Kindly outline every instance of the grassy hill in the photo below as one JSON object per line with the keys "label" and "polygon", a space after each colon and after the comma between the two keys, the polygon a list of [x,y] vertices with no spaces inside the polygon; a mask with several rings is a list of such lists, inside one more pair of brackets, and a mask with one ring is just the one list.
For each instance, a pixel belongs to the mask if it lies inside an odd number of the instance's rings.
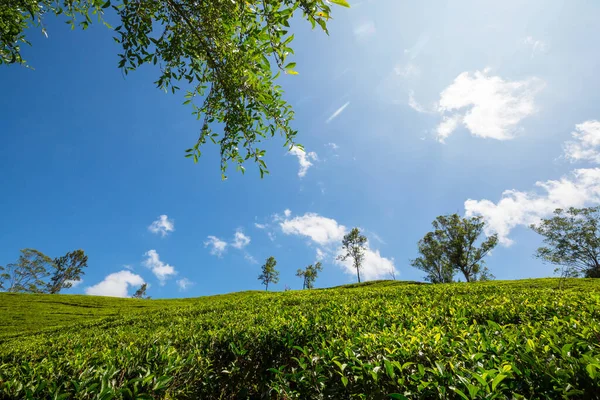
{"label": "grassy hill", "polygon": [[141,300],[59,295],[0,294],[0,398],[204,399],[261,398],[303,399],[312,398],[335,399],[433,398],[464,399],[487,398],[600,398],[600,280],[569,280],[561,291],[556,279],[467,284],[425,285],[385,281],[320,290],[272,293],[248,292],[189,299],[165,300]]}

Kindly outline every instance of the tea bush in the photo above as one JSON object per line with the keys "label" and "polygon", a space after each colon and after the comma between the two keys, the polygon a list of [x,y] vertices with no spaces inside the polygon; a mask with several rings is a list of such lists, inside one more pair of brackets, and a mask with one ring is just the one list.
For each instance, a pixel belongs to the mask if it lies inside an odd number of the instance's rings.
{"label": "tea bush", "polygon": [[0,344],[0,398],[105,399],[230,399],[234,398],[269,399],[409,399],[600,398],[600,281],[570,279],[561,291],[555,279],[470,284],[410,285],[386,282],[335,289],[273,293],[251,292],[166,303],[159,307],[133,311],[43,333],[12,337]]}

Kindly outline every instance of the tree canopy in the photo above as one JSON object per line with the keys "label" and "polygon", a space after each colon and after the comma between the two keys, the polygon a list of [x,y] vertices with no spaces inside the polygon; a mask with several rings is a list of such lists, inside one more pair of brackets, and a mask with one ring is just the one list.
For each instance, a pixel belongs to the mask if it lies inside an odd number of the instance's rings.
{"label": "tree canopy", "polygon": [[276,270],[275,267],[277,263],[276,259],[272,256],[267,259],[265,264],[261,268],[262,272],[258,278],[265,286],[265,290],[268,290],[269,283],[275,283],[275,284],[279,282],[279,271]]}
{"label": "tree canopy", "polygon": [[490,279],[492,276],[484,265],[484,258],[499,242],[496,234],[490,236],[476,245],[483,231],[485,224],[481,216],[463,218],[456,214],[438,216],[432,223],[434,230],[425,235],[419,242],[419,250],[421,256],[410,262],[413,266],[427,272],[426,280],[436,283],[450,282],[456,272],[461,272],[467,282]]}
{"label": "tree canopy", "polygon": [[27,248],[22,250],[17,262],[8,264],[4,267],[0,267],[0,287],[9,292],[18,292],[45,293],[47,286],[45,279],[49,276],[48,269],[52,267],[53,261],[51,258],[39,251],[34,249]]}
{"label": "tree canopy", "polygon": [[323,267],[321,262],[318,262],[313,265],[312,264],[308,266],[304,269],[298,269],[296,275],[297,276],[303,278],[303,289],[307,288],[308,289],[312,289],[314,286],[314,282],[315,282],[319,272],[322,271]]}
{"label": "tree canopy", "polygon": [[60,292],[63,288],[67,289],[72,287],[74,282],[81,280],[81,276],[85,273],[83,269],[87,267],[88,256],[84,252],[82,249],[67,253],[66,255],[54,259],[52,265],[54,271],[47,286],[47,292],[50,294],[55,294]]}
{"label": "tree canopy", "polygon": [[361,283],[360,272],[365,255],[367,240],[365,236],[361,234],[359,228],[353,228],[349,233],[345,235],[342,241],[342,247],[343,253],[336,258],[340,261],[345,261],[348,259],[352,259],[353,265],[356,270],[358,282]]}
{"label": "tree canopy", "polygon": [[87,257],[83,250],[76,250],[54,260],[38,250],[28,248],[22,249],[18,261],[8,264],[4,267],[0,266],[0,290],[5,290],[9,292],[17,292],[40,293],[57,294],[64,288],[71,288],[74,282],[79,281],[84,273],[83,269],[87,267]]}
{"label": "tree canopy", "polygon": [[289,33],[290,21],[298,10],[313,28],[318,25],[326,32],[331,11],[329,4],[349,6],[346,0],[225,0],[203,1],[163,0],[43,0],[5,0],[0,10],[0,64],[25,64],[21,51],[21,44],[28,43],[25,32],[29,27],[39,27],[45,35],[44,18],[47,14],[64,15],[72,28],[79,26],[85,29],[91,24],[93,15],[110,27],[103,19],[105,10],[113,10],[121,21],[115,29],[115,40],[122,48],[118,65],[126,74],[148,63],[159,65],[160,73],[155,83],[161,89],[175,93],[182,85],[186,85],[185,104],[190,104],[197,119],[201,121],[198,139],[192,147],[186,150],[186,156],[197,162],[203,145],[210,141],[219,145],[223,179],[229,163],[235,164],[237,169],[244,172],[244,161],[251,159],[257,163],[261,176],[268,171],[264,159],[265,151],[258,147],[261,141],[278,133],[285,139],[284,145],[290,149],[294,146],[297,132],[290,125],[294,115],[292,108],[282,97],[282,88],[275,83],[281,72],[294,75],[296,63],[288,60],[294,35]]}
{"label": "tree canopy", "polygon": [[600,207],[591,208],[569,208],[568,210],[556,209],[553,217],[541,220],[539,224],[530,225],[533,230],[544,237],[543,241],[545,245],[537,249],[536,257],[546,262],[564,267],[566,275],[577,275],[582,274],[587,277],[600,278],[600,237],[599,233]]}

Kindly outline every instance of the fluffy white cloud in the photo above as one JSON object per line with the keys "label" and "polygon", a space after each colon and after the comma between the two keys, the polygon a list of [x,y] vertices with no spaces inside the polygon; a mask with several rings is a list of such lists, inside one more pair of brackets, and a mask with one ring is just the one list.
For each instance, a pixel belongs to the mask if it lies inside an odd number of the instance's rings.
{"label": "fluffy white cloud", "polygon": [[154,275],[156,276],[159,281],[160,285],[164,285],[167,279],[172,276],[177,274],[174,267],[168,264],[161,261],[159,255],[153,248],[144,254],[147,258],[144,260],[142,264],[151,270]]}
{"label": "fluffy white cloud", "polygon": [[86,288],[85,293],[89,295],[120,297],[128,297],[128,292],[129,286],[141,286],[144,282],[142,277],[126,270],[122,271],[110,274],[104,278],[104,280],[97,284]]}
{"label": "fluffy white cloud", "polygon": [[[344,236],[348,231],[344,225],[339,224],[336,220],[321,216],[315,213],[307,213],[302,216],[298,216],[291,219],[286,219],[279,223],[283,233],[290,235],[296,235],[310,238],[313,243],[319,246],[316,250],[316,260],[320,261],[326,258],[328,254],[335,255],[341,253],[341,242]],[[375,250],[371,249],[367,241],[367,248],[365,254],[365,258],[361,272],[361,277],[365,280],[379,279],[389,277],[392,271],[396,272],[394,265],[394,259],[389,259],[381,256],[379,250]],[[346,273],[352,274],[356,274],[356,270],[353,268],[350,260],[343,262],[335,260],[335,263],[343,268]]]}
{"label": "fluffy white cloud", "polygon": [[[398,273],[395,267],[393,258],[389,259],[381,256],[379,250],[373,250],[368,247],[365,253],[365,257],[360,271],[361,279],[365,281],[379,279],[389,279],[393,270],[394,274]],[[349,274],[356,275],[356,270],[351,259],[347,259],[346,261],[340,261],[336,259],[336,264],[342,266],[345,272]],[[342,252],[338,251],[338,256]]]}
{"label": "fluffy white cloud", "polygon": [[444,115],[442,122],[437,126],[436,131],[438,140],[443,143],[448,136],[453,133],[462,119],[462,116],[458,114],[449,117]]}
{"label": "fluffy white cloud", "polygon": [[225,251],[228,244],[224,241],[215,236],[212,236],[212,235],[207,237],[207,241],[204,242],[205,247],[210,247],[210,254],[214,255],[220,258]]}
{"label": "fluffy white cloud", "polygon": [[441,92],[437,111],[445,118],[438,127],[438,137],[441,142],[450,135],[457,127],[460,121],[474,136],[504,140],[513,138],[517,130],[518,124],[525,118],[535,113],[536,109],[534,102],[535,95],[544,87],[544,83],[538,78],[531,78],[521,81],[509,81],[496,76],[488,76],[489,69],[473,73],[463,72],[457,77],[452,84]]}
{"label": "fluffy white cloud", "polygon": [[508,236],[511,230],[518,226],[527,226],[533,223],[537,223],[539,219],[549,216],[557,208],[582,207],[588,204],[600,204],[600,167],[590,169],[577,169],[570,174],[558,180],[551,180],[544,182],[538,182],[534,185],[542,190],[536,191],[524,192],[516,190],[508,190],[503,193],[501,199],[496,203],[489,200],[474,200],[470,199],[465,202],[466,216],[481,215],[487,223],[486,234],[498,233],[500,243],[506,246],[510,246],[513,242]]}
{"label": "fluffy white cloud", "polygon": [[310,160],[315,161],[319,158],[315,152],[309,152],[307,153],[303,150],[295,146],[293,146],[290,151],[291,154],[295,155],[298,159],[300,167],[297,175],[301,178],[305,176],[308,170],[313,164]]}
{"label": "fluffy white cloud", "polygon": [[231,246],[237,249],[242,249],[248,245],[251,241],[251,239],[249,236],[245,235],[241,229],[239,229],[235,231],[234,240]]}
{"label": "fluffy white cloud", "polygon": [[299,235],[308,237],[318,244],[323,245],[341,241],[347,229],[342,225],[339,225],[334,219],[326,218],[314,213],[307,213],[302,216],[298,216],[292,219],[287,219],[279,223],[284,234],[291,235]]}
{"label": "fluffy white cloud", "polygon": [[330,143],[325,144],[326,147],[330,147],[334,151],[339,149],[339,146],[335,143],[330,142]]}
{"label": "fluffy white cloud", "polygon": [[573,162],[578,161],[587,161],[596,163],[600,163],[600,121],[594,120],[590,120],[576,125],[576,130],[571,134],[575,140],[566,142],[564,148],[565,157]]}
{"label": "fluffy white cloud", "polygon": [[149,231],[156,234],[160,234],[163,238],[165,236],[170,232],[174,232],[174,221],[169,219],[167,215],[160,215],[158,219],[152,222],[152,223],[148,228]]}
{"label": "fluffy white cloud", "polygon": [[259,229],[264,229],[268,226],[265,224],[254,223],[254,226]]}
{"label": "fluffy white cloud", "polygon": [[291,214],[291,210],[289,209],[285,209],[284,211],[284,215],[287,219]]}
{"label": "fluffy white cloud", "polygon": [[350,103],[350,101],[348,101],[336,110],[326,121],[326,123],[329,123],[340,115],[346,108]]}
{"label": "fluffy white cloud", "polygon": [[187,278],[184,278],[177,280],[176,283],[178,286],[180,291],[184,291],[186,290],[193,285],[194,285],[194,282],[191,281]]}

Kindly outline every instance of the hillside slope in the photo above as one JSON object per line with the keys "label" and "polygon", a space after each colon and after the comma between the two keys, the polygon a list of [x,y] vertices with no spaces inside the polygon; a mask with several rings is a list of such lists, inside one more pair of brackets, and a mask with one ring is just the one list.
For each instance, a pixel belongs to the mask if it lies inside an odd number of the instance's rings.
{"label": "hillside slope", "polygon": [[[139,398],[227,399],[234,398],[367,398],[559,398],[567,395],[577,398],[598,398],[600,391],[600,281],[568,280],[565,290],[557,290],[558,280],[535,280],[473,284],[410,285],[385,282],[333,289],[276,293],[250,292],[183,300],[136,301],[101,298],[90,298],[106,316],[87,323],[84,315],[76,326],[53,327],[53,331],[32,335],[33,329],[4,340],[0,347],[0,397],[5,398]],[[51,302],[36,322],[59,321],[50,311],[56,306]],[[47,300],[34,296],[17,296],[15,304]],[[87,301],[80,296],[57,296],[66,303]],[[6,311],[13,304],[0,297],[0,303]],[[23,322],[23,327],[32,327],[32,322]]]}

